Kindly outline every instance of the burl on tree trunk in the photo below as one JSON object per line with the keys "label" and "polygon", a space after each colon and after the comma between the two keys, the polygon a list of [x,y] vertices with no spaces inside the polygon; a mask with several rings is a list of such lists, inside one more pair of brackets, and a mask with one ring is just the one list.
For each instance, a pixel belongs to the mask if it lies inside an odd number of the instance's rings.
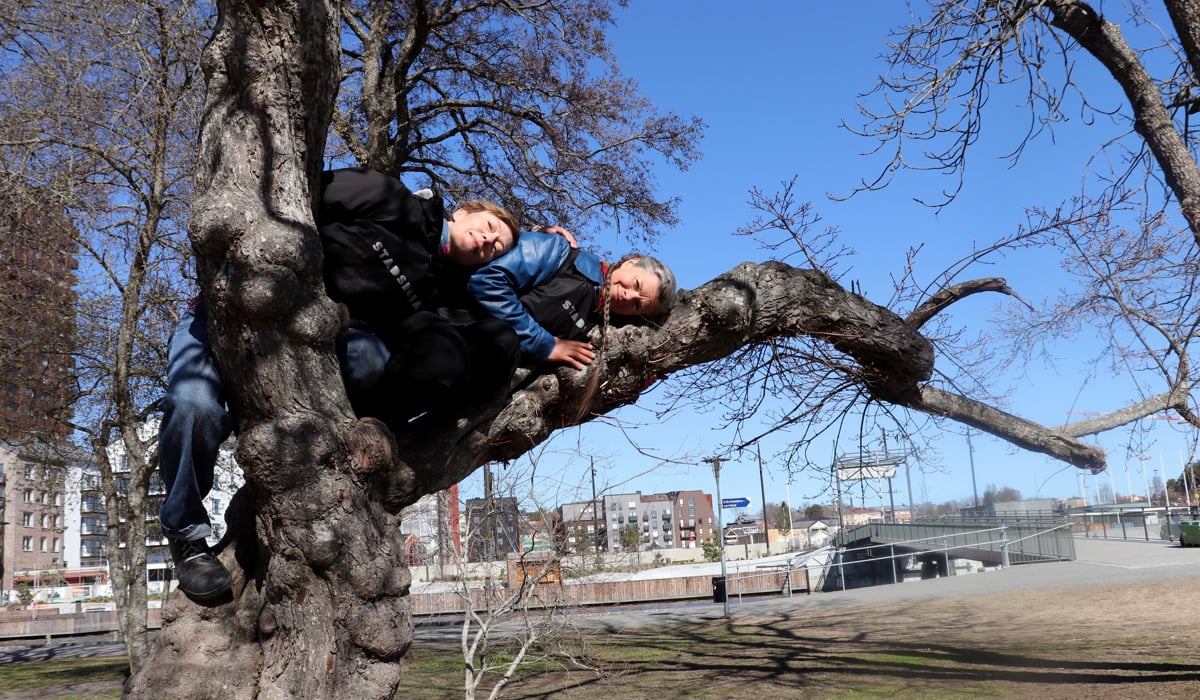
{"label": "burl on tree trunk", "polygon": [[220,555],[236,579],[231,601],[211,607],[198,606],[176,592],[164,606],[164,625],[147,662],[129,682],[128,696],[142,698],[390,698],[413,634],[408,601],[409,579],[396,514],[400,507],[460,480],[485,462],[519,456],[558,429],[633,401],[652,382],[675,371],[729,355],[749,343],[802,334],[823,340],[845,356],[866,390],[879,399],[959,420],[1088,469],[1103,465],[1103,454],[1068,437],[928,386],[934,362],[932,346],[919,332],[921,319],[905,319],[844,289],[820,272],[774,263],[742,265],[685,295],[662,328],[615,327],[605,341],[601,389],[584,402],[589,374],[562,369],[533,375],[523,372],[513,393],[438,431],[395,439],[377,421],[355,421],[344,394],[333,348],[338,319],[321,286],[320,253],[311,208],[338,77],[338,6],[318,0],[243,2],[220,2],[220,21],[203,57],[208,90],[190,232],[210,313],[214,349],[238,422],[237,458],[248,484],[229,511],[235,541]]}

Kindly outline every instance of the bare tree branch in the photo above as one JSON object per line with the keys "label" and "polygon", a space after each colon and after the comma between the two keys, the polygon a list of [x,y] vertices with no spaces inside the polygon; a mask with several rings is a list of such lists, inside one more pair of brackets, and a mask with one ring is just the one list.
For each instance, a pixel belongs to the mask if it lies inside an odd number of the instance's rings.
{"label": "bare tree branch", "polygon": [[905,321],[914,328],[919,329],[930,319],[955,302],[974,294],[986,292],[997,292],[1009,295],[1020,300],[1020,296],[1011,289],[1003,278],[986,278],[959,283],[941,289],[913,310]]}

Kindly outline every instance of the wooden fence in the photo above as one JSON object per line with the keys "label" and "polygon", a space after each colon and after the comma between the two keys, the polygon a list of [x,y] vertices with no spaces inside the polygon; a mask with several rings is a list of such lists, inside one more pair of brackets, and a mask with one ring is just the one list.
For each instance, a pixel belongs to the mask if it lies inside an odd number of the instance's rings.
{"label": "wooden fence", "polygon": [[[689,576],[676,578],[580,583],[557,583],[538,585],[530,604],[532,608],[578,607],[711,598],[714,593],[713,576]],[[60,612],[57,608],[47,607],[36,610],[0,610],[0,639],[41,638],[115,632],[118,628],[116,611]],[[729,574],[726,589],[730,600],[742,595],[787,594],[798,591],[811,592],[807,569],[787,570],[773,569]],[[465,611],[463,594],[459,590],[437,593],[415,593],[411,595],[413,614],[418,616],[455,615]],[[476,610],[485,610],[487,590],[471,589],[472,604]],[[161,609],[153,608],[148,611],[148,628],[155,629],[161,626]],[[503,587],[492,590],[493,604],[498,604],[517,589]]]}
{"label": "wooden fence", "polygon": [[[710,598],[714,595],[713,576],[689,576],[677,578],[538,585],[530,602],[530,607],[577,607]],[[783,594],[798,591],[810,592],[807,569],[793,569],[790,574],[785,570],[773,570],[732,574],[727,577],[727,594],[731,599],[741,595]],[[466,611],[464,593],[460,590],[431,593],[416,593],[411,596],[414,615],[458,614]],[[476,610],[486,609],[488,592],[482,589],[471,589],[471,606]],[[493,607],[516,592],[516,588],[498,588],[491,591]]]}

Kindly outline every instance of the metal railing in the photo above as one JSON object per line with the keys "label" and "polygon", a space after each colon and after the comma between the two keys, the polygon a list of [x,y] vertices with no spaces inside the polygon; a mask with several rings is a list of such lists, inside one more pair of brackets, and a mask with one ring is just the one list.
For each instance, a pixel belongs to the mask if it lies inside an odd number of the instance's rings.
{"label": "metal railing", "polygon": [[1149,507],[1133,508],[1101,505],[1073,511],[1069,514],[1074,534],[1088,538],[1145,541],[1179,541],[1179,521],[1199,519],[1200,515],[1196,506]]}
{"label": "metal railing", "polygon": [[811,595],[812,583],[806,565],[795,566],[792,560],[788,560],[780,565],[768,565],[731,563],[729,572],[726,577],[726,594],[731,597],[736,595],[740,603],[744,594],[758,594],[776,592],[791,597],[797,589]]}
{"label": "metal railing", "polygon": [[[857,567],[870,573],[874,584],[887,583],[878,575],[885,566],[893,583],[899,583],[904,577],[912,560],[919,559],[937,575],[948,575],[952,569],[951,559],[970,559],[1005,567],[1020,563],[1072,560],[1075,556],[1072,522],[1062,520],[1005,518],[1000,525],[991,520],[991,527],[976,527],[986,518],[964,518],[920,522],[909,524],[870,524],[849,529],[838,535],[840,547],[835,566],[842,591],[846,589],[846,567]],[[845,547],[846,543],[869,541],[865,546]]]}

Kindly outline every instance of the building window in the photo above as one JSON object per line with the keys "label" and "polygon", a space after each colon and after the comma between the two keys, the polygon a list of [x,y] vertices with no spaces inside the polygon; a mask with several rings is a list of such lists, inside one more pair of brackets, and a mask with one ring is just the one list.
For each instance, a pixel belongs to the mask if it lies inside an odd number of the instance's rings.
{"label": "building window", "polygon": [[23,493],[23,502],[28,503],[34,503],[34,493],[32,489],[26,489]]}
{"label": "building window", "polygon": [[59,538],[53,538],[52,543],[52,551],[56,553],[59,552]]}
{"label": "building window", "polygon": [[690,506],[694,506],[694,498],[688,498],[688,505]]}
{"label": "building window", "polygon": [[41,526],[44,529],[50,527],[51,519],[49,514],[43,513],[40,518]]}
{"label": "building window", "polygon": [[33,523],[32,519],[33,515],[31,512],[22,512],[22,525],[25,527],[32,527]]}
{"label": "building window", "polygon": [[34,469],[33,465],[26,464],[24,470],[24,478],[27,480],[34,480]]}
{"label": "building window", "polygon": [[63,493],[56,493],[54,503],[57,506],[63,506]]}
{"label": "building window", "polygon": [[29,552],[33,551],[32,537],[27,536],[22,538],[22,551]]}
{"label": "building window", "polygon": [[40,548],[42,552],[46,552],[50,550],[48,550],[48,542],[47,538],[43,537],[40,540]]}

